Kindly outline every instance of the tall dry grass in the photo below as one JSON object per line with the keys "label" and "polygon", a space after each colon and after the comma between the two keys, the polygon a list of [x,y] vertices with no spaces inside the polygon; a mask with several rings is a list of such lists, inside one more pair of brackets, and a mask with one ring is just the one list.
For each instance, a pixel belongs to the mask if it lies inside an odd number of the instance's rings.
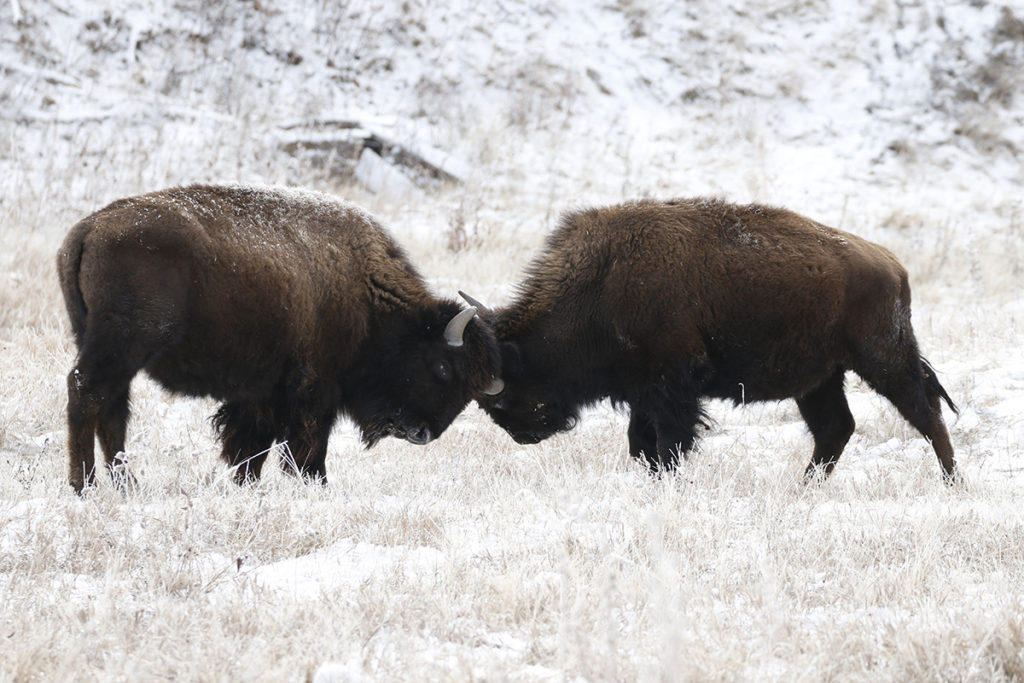
{"label": "tall dry grass", "polygon": [[[716,424],[677,476],[652,479],[625,455],[625,417],[604,406],[588,412],[578,430],[531,448],[518,447],[473,407],[439,440],[424,449],[391,440],[366,453],[347,423],[336,430],[328,459],[330,487],[306,487],[272,467],[257,487],[236,489],[217,460],[208,401],[176,399],[142,377],[134,383],[128,459],[141,485],[130,497],[118,494],[104,476],[87,498],[76,498],[65,485],[64,375],[74,359],[52,266],[62,230],[28,191],[25,202],[5,201],[0,222],[4,255],[0,436],[0,673],[13,680],[100,679],[430,679],[668,679],[1019,680],[1024,674],[1024,518],[1016,425],[998,417],[1018,402],[996,360],[1017,335],[997,314],[1005,295],[977,296],[988,289],[963,256],[925,248],[904,257],[923,278],[915,320],[923,344],[969,417],[952,430],[968,484],[952,489],[941,484],[932,450],[885,403],[851,380],[851,402],[860,427],[831,480],[817,487],[798,483],[811,446],[793,405],[710,406]],[[533,247],[505,251],[514,234],[502,227],[524,212],[518,201],[492,201],[483,188],[466,187],[426,198],[416,211],[352,187],[346,194],[384,216],[439,288],[449,293],[467,279],[500,300]],[[445,246],[444,226],[453,209],[477,226],[478,240],[455,254]],[[875,211],[902,218],[889,235],[898,243],[925,231],[898,201]],[[935,284],[950,267],[963,269],[966,287]],[[78,216],[51,197],[65,227]],[[442,226],[435,232],[401,228],[413,220]],[[466,265],[478,258],[501,265],[491,273]],[[106,191],[99,179],[81,195]]]}

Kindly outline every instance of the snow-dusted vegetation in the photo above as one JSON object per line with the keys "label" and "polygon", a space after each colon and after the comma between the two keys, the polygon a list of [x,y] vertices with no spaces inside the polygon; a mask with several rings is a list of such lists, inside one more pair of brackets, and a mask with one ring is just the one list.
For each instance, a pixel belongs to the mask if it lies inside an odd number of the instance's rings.
{"label": "snow-dusted vegetation", "polygon": [[[0,21],[0,679],[23,680],[451,680],[794,680],[1024,679],[1024,352],[1021,341],[1024,312],[1024,10],[1012,3],[952,2],[565,2],[263,2],[2,0]],[[440,295],[464,289],[494,304],[505,302],[534,250],[563,210],[633,198],[709,195],[781,205],[890,247],[911,271],[916,334],[962,414],[946,413],[965,484],[944,486],[933,451],[889,404],[849,377],[850,405],[859,426],[830,480],[816,487],[799,484],[812,445],[793,403],[708,406],[715,424],[677,475],[654,480],[626,454],[626,417],[603,405],[589,411],[575,430],[533,447],[519,447],[472,405],[440,439],[423,448],[392,440],[364,452],[350,423],[338,426],[328,458],[330,487],[307,487],[270,466],[258,487],[237,489],[217,457],[208,401],[173,398],[142,377],[135,383],[127,456],[140,488],[125,498],[105,478],[81,500],[66,486],[65,379],[75,353],[56,282],[55,255],[64,233],[77,219],[118,197],[199,180],[287,184],[336,193],[367,208],[387,223]]]}

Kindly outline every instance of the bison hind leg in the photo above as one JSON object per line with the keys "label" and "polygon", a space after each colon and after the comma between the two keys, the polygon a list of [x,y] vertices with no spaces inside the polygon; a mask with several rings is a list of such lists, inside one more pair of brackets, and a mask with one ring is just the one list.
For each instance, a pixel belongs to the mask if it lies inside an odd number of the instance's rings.
{"label": "bison hind leg", "polygon": [[68,426],[69,483],[77,493],[81,494],[85,487],[95,485],[95,433],[100,404],[96,396],[85,385],[85,378],[77,366],[67,376],[68,394],[67,414]]}
{"label": "bison hind leg", "polygon": [[67,407],[69,462],[69,482],[77,493],[82,493],[85,487],[95,485],[95,437],[99,438],[106,466],[115,485],[124,492],[134,487],[135,481],[123,458],[127,424],[130,410],[128,396],[130,380],[116,383],[96,381],[77,367],[68,376],[68,403]]}
{"label": "bison hind leg", "polygon": [[844,390],[844,370],[840,369],[816,389],[796,399],[800,412],[806,423],[815,443],[812,458],[805,471],[804,479],[807,483],[819,475],[826,477],[831,474],[834,467],[855,429],[855,422],[848,405]]}
{"label": "bison hind leg", "polygon": [[125,467],[123,457],[127,424],[129,417],[129,391],[131,380],[143,365],[143,354],[141,350],[119,342],[124,336],[118,328],[104,329],[88,329],[75,366],[67,377],[68,397],[67,409],[68,429],[69,482],[78,494],[95,483],[95,438],[100,439],[107,467],[115,483],[124,491],[134,482]]}
{"label": "bison hind leg", "polygon": [[233,479],[239,485],[256,482],[260,477],[263,465],[272,447],[278,431],[274,411],[270,406],[255,402],[225,402],[211,419],[218,433],[222,445],[221,456],[234,470]]}
{"label": "bison hind leg", "polygon": [[123,492],[127,492],[135,488],[136,480],[128,468],[124,458],[127,423],[130,415],[129,398],[129,390],[127,386],[122,393],[111,398],[103,407],[99,413],[97,423],[97,434],[104,454],[106,466],[115,485]]}

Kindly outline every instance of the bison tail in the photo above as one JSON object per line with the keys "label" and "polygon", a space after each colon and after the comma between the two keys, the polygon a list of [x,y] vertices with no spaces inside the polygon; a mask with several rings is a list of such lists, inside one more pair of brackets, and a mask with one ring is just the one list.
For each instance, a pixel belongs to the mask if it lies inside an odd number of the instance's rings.
{"label": "bison tail", "polygon": [[58,278],[76,343],[81,346],[85,333],[87,309],[79,284],[79,274],[84,247],[84,239],[89,227],[87,223],[78,223],[66,237],[58,254],[57,262]]}
{"label": "bison tail", "polygon": [[944,400],[952,411],[959,416],[959,410],[937,378],[935,370],[925,358],[921,357],[922,371],[923,369],[928,396],[937,396]]}

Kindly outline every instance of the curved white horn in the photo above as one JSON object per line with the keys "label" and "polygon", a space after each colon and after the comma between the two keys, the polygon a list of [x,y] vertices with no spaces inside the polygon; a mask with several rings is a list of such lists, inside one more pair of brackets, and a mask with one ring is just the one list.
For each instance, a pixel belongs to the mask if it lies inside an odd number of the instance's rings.
{"label": "curved white horn", "polygon": [[461,297],[469,303],[469,304],[477,309],[479,313],[484,314],[488,313],[489,311],[488,307],[483,304],[479,301],[467,294],[461,290],[457,291]]}
{"label": "curved white horn", "polygon": [[494,378],[488,387],[482,390],[485,395],[493,396],[502,392],[504,388],[504,381],[500,378]]}
{"label": "curved white horn", "polygon": [[461,347],[463,344],[463,334],[466,327],[478,311],[475,307],[470,307],[461,311],[450,320],[444,331],[444,337],[448,344],[454,347]]}

